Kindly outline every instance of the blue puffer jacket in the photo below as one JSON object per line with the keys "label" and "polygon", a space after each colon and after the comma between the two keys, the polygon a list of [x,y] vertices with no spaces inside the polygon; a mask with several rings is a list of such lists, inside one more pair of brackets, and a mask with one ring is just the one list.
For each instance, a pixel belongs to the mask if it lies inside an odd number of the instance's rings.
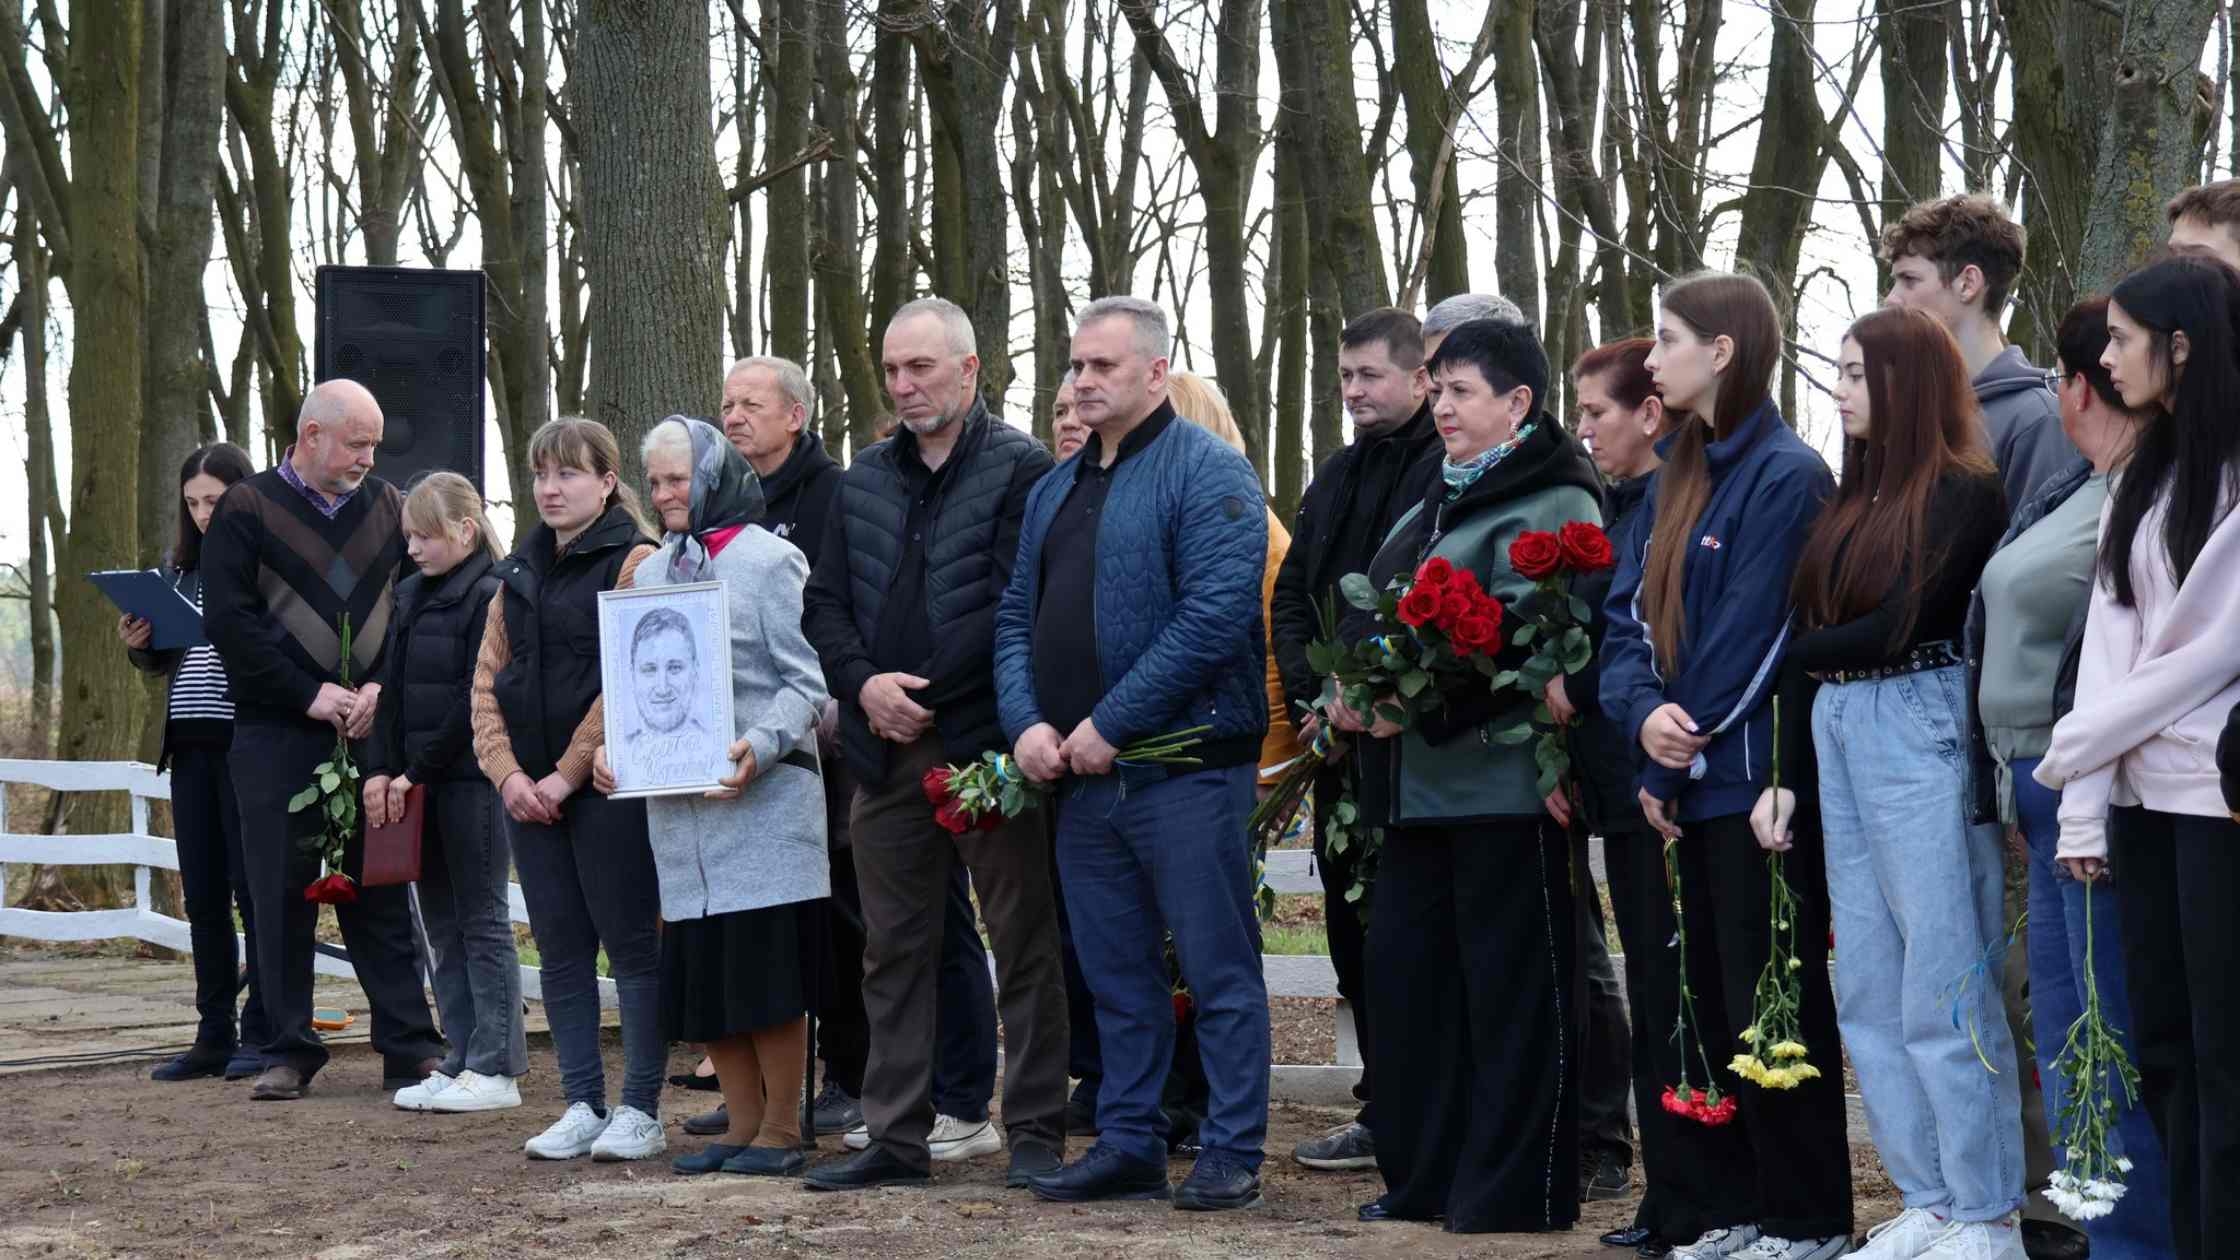
{"label": "blue puffer jacket", "polygon": [[[1645,559],[1659,509],[1662,474],[1615,544],[1619,562],[1606,605],[1609,627],[1602,651],[1601,708],[1621,724],[1628,744],[1638,748],[1641,729],[1653,712],[1666,703],[1678,704],[1712,740],[1688,770],[1672,770],[1644,758],[1638,783],[1656,799],[1677,803],[1677,819],[1690,822],[1749,812],[1769,773],[1772,747],[1771,697],[1786,652],[1791,622],[1790,585],[1807,535],[1834,490],[1834,480],[1822,458],[1787,426],[1772,403],[1766,402],[1729,435],[1705,447],[1711,496],[1686,537],[1682,597],[1684,621],[1679,670],[1668,678],[1661,670],[1638,603]],[[1669,435],[1658,445],[1660,456],[1671,449]]]}
{"label": "blue puffer jacket", "polygon": [[[1262,591],[1267,548],[1266,517],[1259,485],[1249,463],[1202,427],[1178,421],[1117,466],[1097,527],[1095,604],[1097,662],[1108,690],[1092,714],[1098,732],[1115,747],[1199,724],[1211,725],[1206,742],[1247,742],[1249,761],[1267,728]],[[1030,656],[1045,536],[1075,481],[1078,454],[1039,479],[1028,498],[1016,562],[995,619],[995,668],[1001,722],[1011,742],[1041,720]]]}

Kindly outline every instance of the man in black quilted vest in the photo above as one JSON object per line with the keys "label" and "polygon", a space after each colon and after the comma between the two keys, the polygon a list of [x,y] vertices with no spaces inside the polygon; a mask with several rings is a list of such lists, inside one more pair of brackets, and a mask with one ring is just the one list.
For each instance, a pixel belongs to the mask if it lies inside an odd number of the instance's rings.
{"label": "man in black quilted vest", "polygon": [[[975,331],[961,307],[932,297],[903,305],[888,323],[883,346],[884,379],[900,423],[893,436],[862,451],[843,475],[806,595],[805,630],[820,654],[831,692],[839,700],[842,753],[857,785],[849,821],[866,931],[862,990],[871,1043],[861,1099],[870,1145],[861,1153],[810,1171],[810,1189],[845,1190],[927,1180],[935,1115],[931,1095],[937,975],[948,884],[956,861],[967,865],[994,948],[1006,1057],[1003,1114],[1011,1149],[1010,1184],[1057,1167],[1065,1138],[1067,1008],[1047,850],[1039,817],[1021,816],[991,831],[951,834],[940,827],[920,783],[927,771],[1007,747],[996,714],[992,646],[995,611],[1012,569],[1026,496],[1052,462],[1035,439],[997,419],[978,397]],[[989,1154],[1003,1147],[992,1126],[960,1150]]]}
{"label": "man in black quilted vest", "polygon": [[[273,1035],[251,1094],[257,1100],[296,1100],[329,1057],[311,1023],[317,906],[303,892],[320,873],[301,845],[318,821],[311,811],[291,815],[287,804],[333,751],[338,730],[356,741],[371,733],[377,702],[377,674],[399,572],[407,560],[398,489],[370,475],[384,423],[373,396],[355,382],[334,379],[311,390],[298,415],[295,442],[275,467],[236,483],[220,502],[203,543],[205,629],[227,669],[236,708],[232,761],[256,932],[254,949]],[[372,1041],[384,1059],[384,1088],[392,1091],[426,1078],[446,1049],[431,1020],[417,966],[406,889],[401,886],[358,888],[356,901],[335,908],[351,962],[372,1006]],[[346,614],[352,628],[350,687],[342,684],[340,626]],[[356,872],[356,841],[345,863]]]}

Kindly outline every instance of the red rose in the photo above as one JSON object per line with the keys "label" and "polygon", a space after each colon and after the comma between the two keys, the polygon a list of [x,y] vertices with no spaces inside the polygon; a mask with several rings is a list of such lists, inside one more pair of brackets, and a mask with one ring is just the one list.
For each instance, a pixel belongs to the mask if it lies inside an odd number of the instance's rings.
{"label": "red rose", "polygon": [[1436,589],[1419,584],[1400,600],[1397,612],[1399,619],[1408,626],[1419,628],[1440,614],[1442,603],[1440,595]]}
{"label": "red rose", "polygon": [[969,830],[972,824],[970,816],[966,812],[955,800],[949,800],[938,806],[934,812],[935,821],[945,830],[953,834],[961,834]]}
{"label": "red rose", "polygon": [[1469,593],[1449,587],[1441,597],[1438,618],[1440,628],[1451,635],[1456,624],[1474,611],[1474,602]]}
{"label": "red rose", "polygon": [[1423,564],[1416,573],[1415,582],[1416,586],[1444,586],[1456,576],[1456,571],[1451,563],[1443,557],[1434,556]]}
{"label": "red rose", "polygon": [[1189,991],[1177,991],[1172,994],[1172,1004],[1176,1023],[1180,1025],[1188,1022],[1194,1009],[1194,1001]]}
{"label": "red rose", "polygon": [[1477,611],[1458,620],[1452,636],[1464,655],[1494,651],[1499,646],[1500,624],[1498,617],[1488,617]]}
{"label": "red rose", "polygon": [[1563,560],[1561,543],[1557,534],[1545,531],[1528,531],[1520,535],[1509,547],[1509,563],[1518,574],[1532,581],[1539,581],[1552,576],[1559,571]]}
{"label": "red rose", "polygon": [[1559,545],[1563,561],[1571,569],[1581,572],[1596,572],[1614,567],[1615,557],[1609,539],[1601,527],[1590,522],[1572,521],[1562,526],[1559,535]]}
{"label": "red rose", "polygon": [[991,807],[982,810],[974,820],[974,827],[981,832],[994,832],[1006,821],[1006,817],[1000,809]]}
{"label": "red rose", "polygon": [[1458,571],[1448,585],[1447,590],[1459,591],[1475,598],[1483,595],[1484,591],[1474,572],[1464,569]]}
{"label": "red rose", "polygon": [[314,903],[339,905],[354,903],[357,899],[354,882],[344,875],[336,871],[308,885],[304,893],[305,899]]}
{"label": "red rose", "polygon": [[939,807],[951,799],[951,787],[952,771],[946,766],[938,766],[928,770],[922,778],[921,785],[929,803]]}

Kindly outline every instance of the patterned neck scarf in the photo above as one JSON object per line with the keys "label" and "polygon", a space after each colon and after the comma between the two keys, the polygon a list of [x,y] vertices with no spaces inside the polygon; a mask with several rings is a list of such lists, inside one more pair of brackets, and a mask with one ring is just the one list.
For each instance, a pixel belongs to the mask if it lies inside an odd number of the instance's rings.
{"label": "patterned neck scarf", "polygon": [[1458,498],[1486,472],[1501,462],[1535,431],[1538,421],[1532,420],[1520,425],[1511,438],[1460,464],[1442,459],[1441,476],[1447,487],[1446,502],[1452,502]]}

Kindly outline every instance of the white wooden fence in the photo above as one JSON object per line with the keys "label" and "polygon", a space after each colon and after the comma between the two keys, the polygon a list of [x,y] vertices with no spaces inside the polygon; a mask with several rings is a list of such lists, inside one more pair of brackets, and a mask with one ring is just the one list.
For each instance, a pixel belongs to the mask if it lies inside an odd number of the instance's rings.
{"label": "white wooden fence", "polygon": [[[50,912],[0,905],[0,935],[52,942],[134,939],[181,951],[191,950],[188,923],[156,911],[150,893],[151,870],[180,868],[174,841],[149,833],[149,801],[170,799],[170,779],[143,763],[0,759],[0,890],[4,890],[8,863],[48,865],[128,865],[134,868],[133,903],[123,908],[73,912]],[[129,833],[48,835],[10,831],[5,788],[15,782],[63,792],[122,791],[131,794]],[[1341,998],[1336,1015],[1336,1064],[1272,1065],[1272,1090],[1278,1098],[1343,1105],[1361,1069],[1351,1011]],[[1268,993],[1274,997],[1338,998],[1334,969],[1325,955],[1270,955],[1262,958]],[[1307,851],[1287,850],[1268,854],[1266,880],[1279,893],[1321,893]],[[323,949],[313,956],[319,974],[355,978],[344,951]],[[537,968],[521,967],[524,995],[541,999],[541,976]],[[512,920],[529,922],[519,885],[508,885]],[[602,1003],[610,1008],[616,1001],[612,982],[600,979]]]}

